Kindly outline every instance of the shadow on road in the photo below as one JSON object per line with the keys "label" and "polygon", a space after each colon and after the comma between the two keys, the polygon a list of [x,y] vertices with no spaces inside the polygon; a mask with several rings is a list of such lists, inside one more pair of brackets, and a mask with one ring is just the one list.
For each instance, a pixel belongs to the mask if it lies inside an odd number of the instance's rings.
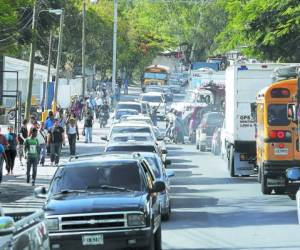
{"label": "shadow on road", "polygon": [[[172,180],[172,185],[213,185],[232,184],[242,184],[253,183],[257,183],[257,179],[255,177],[243,178],[221,178],[203,177],[183,177],[179,178],[174,178]],[[176,177],[177,173],[176,171],[175,176]]]}
{"label": "shadow on road", "polygon": [[173,170],[178,169],[193,169],[191,168],[195,169],[199,167],[197,165],[193,165],[177,164],[173,164],[169,166],[166,168],[171,169],[175,169]]}

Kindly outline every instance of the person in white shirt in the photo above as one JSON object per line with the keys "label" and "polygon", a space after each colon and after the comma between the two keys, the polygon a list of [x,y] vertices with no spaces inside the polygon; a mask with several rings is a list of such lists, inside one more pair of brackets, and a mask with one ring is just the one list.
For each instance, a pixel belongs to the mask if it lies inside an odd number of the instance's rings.
{"label": "person in white shirt", "polygon": [[76,154],[76,139],[79,140],[79,135],[77,123],[75,118],[73,117],[71,117],[68,122],[67,127],[66,125],[66,130],[68,138],[70,151],[70,155],[72,156]]}

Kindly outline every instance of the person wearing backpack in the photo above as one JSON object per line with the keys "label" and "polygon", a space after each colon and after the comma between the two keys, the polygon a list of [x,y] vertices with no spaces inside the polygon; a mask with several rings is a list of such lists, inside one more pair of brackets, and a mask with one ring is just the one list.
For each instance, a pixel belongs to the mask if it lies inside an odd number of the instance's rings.
{"label": "person wearing backpack", "polygon": [[35,184],[36,177],[37,173],[37,168],[39,157],[39,143],[36,137],[37,137],[37,129],[33,127],[31,130],[31,136],[26,139],[25,142],[24,147],[25,155],[27,159],[27,173],[26,171],[27,179],[27,183],[31,182],[30,181],[30,177],[31,167],[32,169],[32,186],[36,185]]}
{"label": "person wearing backpack", "polygon": [[92,134],[93,120],[93,116],[91,112],[89,111],[88,111],[86,116],[85,119],[84,125],[85,139],[85,143],[92,143]]}
{"label": "person wearing backpack", "polygon": [[59,162],[62,146],[63,145],[65,145],[65,141],[64,130],[63,128],[59,126],[59,122],[58,119],[55,119],[54,123],[54,127],[52,128],[48,134],[47,142],[50,146],[50,155],[51,165],[52,167],[55,162],[55,166],[57,166]]}
{"label": "person wearing backpack", "polygon": [[8,176],[9,174],[13,175],[13,170],[17,153],[17,136],[14,132],[14,127],[10,125],[8,128],[8,132],[5,136],[8,143],[6,149],[5,148],[5,153],[7,158],[6,167],[7,172]]}

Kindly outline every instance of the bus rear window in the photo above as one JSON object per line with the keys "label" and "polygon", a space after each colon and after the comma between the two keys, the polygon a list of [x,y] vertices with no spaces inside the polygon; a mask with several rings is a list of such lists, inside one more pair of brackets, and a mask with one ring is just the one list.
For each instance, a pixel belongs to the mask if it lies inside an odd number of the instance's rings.
{"label": "bus rear window", "polygon": [[289,125],[290,121],[288,120],[287,109],[287,105],[285,104],[272,104],[268,106],[268,124],[271,125],[276,126]]}

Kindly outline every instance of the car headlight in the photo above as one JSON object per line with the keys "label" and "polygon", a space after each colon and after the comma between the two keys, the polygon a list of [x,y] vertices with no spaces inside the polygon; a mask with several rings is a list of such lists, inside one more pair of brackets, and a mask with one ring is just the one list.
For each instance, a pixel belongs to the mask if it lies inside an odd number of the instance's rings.
{"label": "car headlight", "polygon": [[52,231],[59,230],[59,222],[58,218],[47,218],[46,220],[48,231]]}
{"label": "car headlight", "polygon": [[127,220],[128,226],[144,226],[145,224],[145,218],[143,214],[128,214],[127,216]]}

